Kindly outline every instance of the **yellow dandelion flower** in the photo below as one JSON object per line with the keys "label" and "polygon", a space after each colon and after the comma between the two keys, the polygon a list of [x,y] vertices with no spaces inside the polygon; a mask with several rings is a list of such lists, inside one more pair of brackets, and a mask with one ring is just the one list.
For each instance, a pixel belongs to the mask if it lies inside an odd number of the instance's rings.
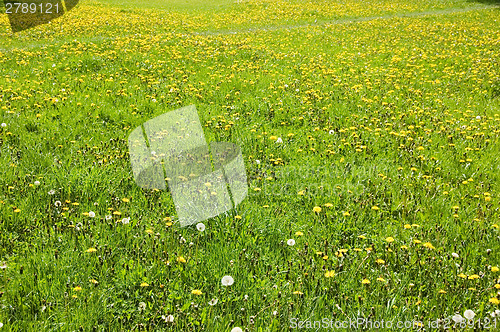
{"label": "yellow dandelion flower", "polygon": [[467,275],[463,274],[465,273],[462,273],[458,274],[458,277],[465,279],[467,278]]}
{"label": "yellow dandelion flower", "polygon": [[14,211],[14,213],[18,213],[22,211],[18,208],[17,207]]}
{"label": "yellow dandelion flower", "polygon": [[497,289],[500,289],[500,284],[496,284],[493,286]]}
{"label": "yellow dandelion flower", "polygon": [[411,229],[411,225],[409,224],[405,224],[404,227],[406,229]]}
{"label": "yellow dandelion flower", "polygon": [[304,235],[303,232],[299,231],[297,231],[296,233],[295,231],[295,236],[303,236]]}
{"label": "yellow dandelion flower", "polygon": [[435,248],[430,242],[426,242],[422,245],[425,247],[429,249],[435,249]]}
{"label": "yellow dandelion flower", "polygon": [[387,237],[385,240],[386,242],[391,243],[395,241],[393,237]]}
{"label": "yellow dandelion flower", "polygon": [[202,291],[198,289],[195,289],[190,292],[194,295],[201,295],[203,294]]}
{"label": "yellow dandelion flower", "polygon": [[447,292],[445,290],[441,289],[437,292],[441,294],[446,294]]}
{"label": "yellow dandelion flower", "polygon": [[186,263],[186,259],[184,257],[180,256],[177,258],[177,262],[182,263]]}
{"label": "yellow dandelion flower", "polygon": [[490,298],[489,301],[489,302],[497,305],[500,304],[500,302],[495,296],[494,298]]}
{"label": "yellow dandelion flower", "polygon": [[154,231],[150,229],[147,229],[145,232],[151,235],[155,234],[154,233]]}
{"label": "yellow dandelion flower", "polygon": [[327,278],[330,278],[335,276],[335,272],[333,271],[327,271],[324,276]]}
{"label": "yellow dandelion flower", "polygon": [[370,281],[369,280],[365,278],[365,279],[362,280],[361,283],[366,285],[370,284]]}
{"label": "yellow dandelion flower", "polygon": [[126,203],[131,201],[127,198],[122,198],[122,201]]}
{"label": "yellow dandelion flower", "polygon": [[350,213],[348,212],[343,212],[343,216],[348,217],[346,216],[350,216]]}
{"label": "yellow dandelion flower", "polygon": [[376,280],[381,282],[385,282],[386,280],[384,278],[380,277],[379,276]]}
{"label": "yellow dandelion flower", "polygon": [[147,287],[150,285],[148,283],[144,282],[143,281],[140,285],[140,287]]}
{"label": "yellow dandelion flower", "polygon": [[385,261],[382,259],[378,259],[377,258],[376,263],[381,264],[385,264]]}
{"label": "yellow dandelion flower", "polygon": [[497,266],[493,266],[492,268],[491,266],[491,271],[494,272],[498,272],[500,270]]}
{"label": "yellow dandelion flower", "polygon": [[318,213],[320,213],[322,211],[321,207],[317,206],[316,205],[313,209],[313,212]]}
{"label": "yellow dandelion flower", "polygon": [[95,248],[90,248],[85,251],[88,253],[93,253],[97,251]]}
{"label": "yellow dandelion flower", "polygon": [[303,295],[303,292],[299,291],[294,291],[293,294],[296,295]]}
{"label": "yellow dandelion flower", "polygon": [[479,275],[475,274],[472,275],[467,278],[470,280],[472,280],[479,279],[480,277]]}
{"label": "yellow dandelion flower", "polygon": [[325,203],[324,206],[327,207],[333,207],[333,204],[331,203]]}
{"label": "yellow dandelion flower", "polygon": [[73,288],[73,291],[81,291],[82,289],[82,287],[78,286],[77,286]]}

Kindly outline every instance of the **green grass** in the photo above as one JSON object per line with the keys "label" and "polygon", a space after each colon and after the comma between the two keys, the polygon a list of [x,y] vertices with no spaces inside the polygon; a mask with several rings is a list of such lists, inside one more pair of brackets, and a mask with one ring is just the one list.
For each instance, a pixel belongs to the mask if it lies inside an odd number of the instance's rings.
{"label": "green grass", "polygon": [[[253,331],[287,331],[293,320],[356,319],[433,322],[472,309],[481,323],[497,309],[499,250],[499,192],[500,75],[498,7],[462,11],[473,4],[463,1],[425,1],[420,5],[404,0],[395,2],[373,1],[362,7],[350,0],[337,9],[338,2],[259,1],[233,2],[168,2],[160,12],[153,3],[85,2],[54,23],[12,35],[4,15],[0,24],[0,124],[0,184],[0,331],[79,330],[229,331],[237,326]],[[133,129],[160,114],[195,103],[208,141],[229,141],[241,146],[248,176],[249,196],[234,210],[204,222],[207,230],[200,232],[193,226],[180,228],[170,192],[141,190],[133,181],[126,140]],[[231,275],[236,282],[229,287],[221,286],[221,277]],[[350,18],[382,18],[349,22]],[[173,314],[174,323],[163,320]]]}

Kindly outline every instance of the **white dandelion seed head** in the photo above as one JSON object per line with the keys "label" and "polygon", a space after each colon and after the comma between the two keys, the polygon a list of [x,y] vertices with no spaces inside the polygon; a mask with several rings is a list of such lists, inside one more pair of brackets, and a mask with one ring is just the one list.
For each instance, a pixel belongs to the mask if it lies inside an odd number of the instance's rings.
{"label": "white dandelion seed head", "polygon": [[139,311],[142,311],[146,309],[146,303],[142,302],[140,302],[138,307]]}
{"label": "white dandelion seed head", "polygon": [[174,321],[174,317],[173,315],[169,315],[165,317],[165,321],[169,323],[175,322]]}
{"label": "white dandelion seed head", "polygon": [[51,189],[53,190],[51,190],[47,193],[50,195],[54,195],[55,194],[55,190]]}
{"label": "white dandelion seed head", "polygon": [[235,327],[230,331],[233,332],[243,332],[243,330],[239,327]]}
{"label": "white dandelion seed head", "polygon": [[279,137],[276,141],[276,143],[280,143],[279,144],[283,143],[283,141],[281,137]]}
{"label": "white dandelion seed head", "polygon": [[218,303],[218,299],[215,298],[208,302],[209,305],[213,306],[217,304]]}
{"label": "white dandelion seed head", "polygon": [[92,211],[89,212],[89,217],[94,218],[95,217],[95,213]]}
{"label": "white dandelion seed head", "polygon": [[59,201],[57,201],[53,204],[57,207],[61,206],[62,203]]}
{"label": "white dandelion seed head", "polygon": [[260,160],[255,160],[255,162],[258,166],[260,164]]}
{"label": "white dandelion seed head", "polygon": [[272,315],[273,313],[273,316],[275,316],[279,313],[276,311],[277,310],[273,311]]}
{"label": "white dandelion seed head", "polygon": [[329,133],[330,135],[334,134],[334,130],[330,130]]}
{"label": "white dandelion seed head", "polygon": [[199,222],[196,226],[197,230],[201,232],[205,230],[205,226],[204,224],[200,222],[200,224]]}
{"label": "white dandelion seed head", "polygon": [[452,316],[452,320],[456,323],[459,323],[465,320],[464,319],[460,314],[454,314],[456,315]]}
{"label": "white dandelion seed head", "polygon": [[468,309],[469,310],[465,310],[464,315],[464,316],[467,320],[471,320],[475,317],[475,313],[472,310]]}
{"label": "white dandelion seed head", "polygon": [[181,237],[179,241],[181,243],[186,243],[186,239],[183,237]]}
{"label": "white dandelion seed head", "polygon": [[8,125],[5,123],[1,123],[1,127],[5,127]]}
{"label": "white dandelion seed head", "polygon": [[106,215],[105,218],[105,220],[111,220],[112,219],[112,215]]}
{"label": "white dandelion seed head", "polygon": [[35,186],[39,186],[40,185],[40,181],[36,180],[34,183]]}
{"label": "white dandelion seed head", "polygon": [[234,283],[234,279],[231,276],[227,275],[222,278],[221,282],[223,286],[230,286]]}
{"label": "white dandelion seed head", "polygon": [[457,258],[459,258],[459,255],[456,253],[452,253],[452,257]]}
{"label": "white dandelion seed head", "polygon": [[121,224],[128,224],[130,221],[130,217],[126,217],[128,218],[123,218],[121,222],[123,223]]}
{"label": "white dandelion seed head", "polygon": [[295,244],[295,240],[293,239],[289,239],[287,242],[288,245],[290,246],[294,246]]}
{"label": "white dandelion seed head", "polygon": [[0,269],[6,269],[7,267],[6,263],[4,262],[2,263],[0,263]]}
{"label": "white dandelion seed head", "polygon": [[0,328],[4,327],[3,326],[3,323],[0,322]]}
{"label": "white dandelion seed head", "polygon": [[477,121],[478,120],[481,120],[481,116],[476,116]]}

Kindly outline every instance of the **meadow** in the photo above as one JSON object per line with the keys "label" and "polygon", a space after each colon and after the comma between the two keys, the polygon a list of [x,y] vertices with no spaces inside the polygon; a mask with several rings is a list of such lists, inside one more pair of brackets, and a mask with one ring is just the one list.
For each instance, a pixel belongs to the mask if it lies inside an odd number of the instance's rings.
{"label": "meadow", "polygon": [[[236,331],[288,331],[310,326],[315,321],[343,322],[349,321],[409,323],[401,330],[447,328],[454,330],[500,329],[500,6],[498,1],[435,0],[357,1],[296,0],[184,1],[88,0],[49,24],[12,34],[6,14],[0,16],[0,331]],[[141,190],[134,182],[126,141],[131,131],[153,117],[191,104],[196,104],[207,140],[232,142],[241,147],[247,172],[249,195],[235,210],[203,222],[205,227],[180,227],[169,191]],[[344,331],[370,329],[364,324],[337,328]]]}

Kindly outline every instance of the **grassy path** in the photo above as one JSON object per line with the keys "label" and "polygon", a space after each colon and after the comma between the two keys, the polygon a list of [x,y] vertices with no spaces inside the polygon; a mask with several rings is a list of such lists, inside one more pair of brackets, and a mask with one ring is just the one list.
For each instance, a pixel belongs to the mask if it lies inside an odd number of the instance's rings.
{"label": "grassy path", "polygon": [[216,35],[235,34],[256,32],[265,31],[288,30],[305,28],[309,27],[326,26],[340,24],[347,24],[371,21],[380,19],[387,20],[397,18],[407,18],[429,16],[433,16],[468,12],[482,10],[500,10],[500,6],[494,5],[477,5],[475,6],[460,8],[451,8],[440,10],[434,10],[419,12],[402,13],[379,16],[361,17],[348,17],[335,20],[328,20],[305,24],[289,25],[283,25],[269,26],[235,30],[194,32],[193,35]]}

